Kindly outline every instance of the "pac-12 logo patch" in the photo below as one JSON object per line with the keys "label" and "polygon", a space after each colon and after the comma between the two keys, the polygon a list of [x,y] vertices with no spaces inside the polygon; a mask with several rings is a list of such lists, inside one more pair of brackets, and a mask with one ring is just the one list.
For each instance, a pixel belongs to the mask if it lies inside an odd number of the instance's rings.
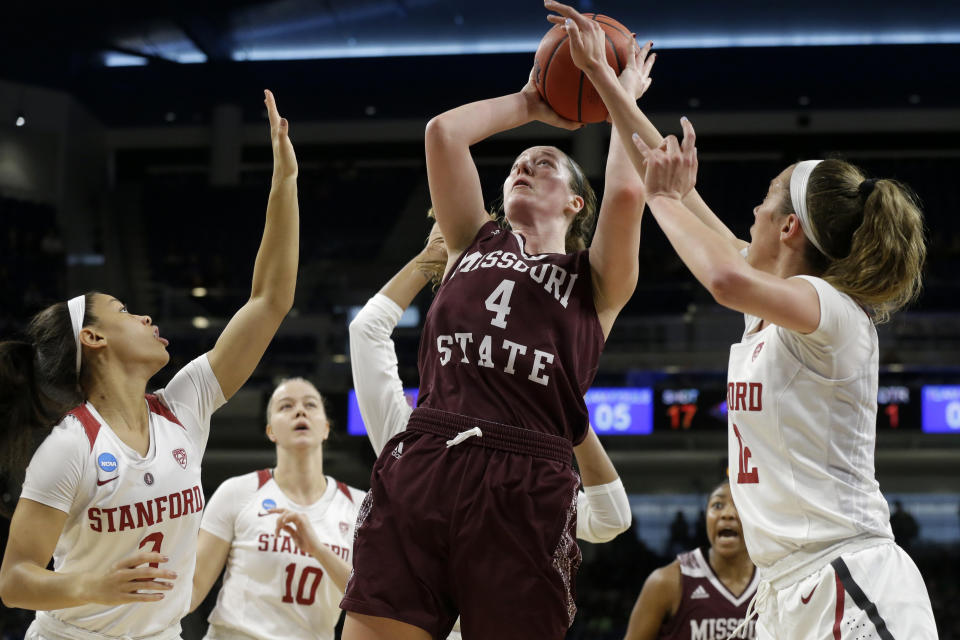
{"label": "pac-12 logo patch", "polygon": [[98,465],[104,472],[111,473],[118,471],[118,462],[115,456],[110,453],[101,453],[97,460]]}
{"label": "pac-12 logo patch", "polygon": [[262,501],[262,507],[264,511],[268,511],[277,507],[276,503],[273,499],[267,498]]}
{"label": "pac-12 logo patch", "polygon": [[172,451],[172,454],[175,460],[179,463],[181,467],[185,469],[187,465],[187,454],[184,448],[179,448]]}
{"label": "pac-12 logo patch", "polygon": [[756,347],[752,355],[752,357],[751,362],[755,361],[758,356],[760,353],[764,345],[764,341],[761,341]]}

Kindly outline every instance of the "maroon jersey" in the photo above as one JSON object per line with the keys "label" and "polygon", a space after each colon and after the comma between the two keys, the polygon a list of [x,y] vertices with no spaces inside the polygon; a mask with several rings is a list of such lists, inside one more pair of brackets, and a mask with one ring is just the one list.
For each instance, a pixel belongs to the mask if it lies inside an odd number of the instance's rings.
{"label": "maroon jersey", "polygon": [[589,418],[583,398],[596,373],[604,339],[594,305],[588,252],[527,255],[522,236],[488,221],[456,263],[438,291],[426,319],[419,352],[420,387],[418,405],[563,437],[578,445],[586,436]]}
{"label": "maroon jersey", "polygon": [[[745,617],[749,603],[756,591],[759,579],[756,569],[746,589],[739,595],[733,594],[720,580],[699,548],[676,556],[680,564],[683,595],[677,612],[660,630],[659,638],[674,640],[725,640],[737,627]],[[734,637],[739,638],[756,638],[754,619]]]}

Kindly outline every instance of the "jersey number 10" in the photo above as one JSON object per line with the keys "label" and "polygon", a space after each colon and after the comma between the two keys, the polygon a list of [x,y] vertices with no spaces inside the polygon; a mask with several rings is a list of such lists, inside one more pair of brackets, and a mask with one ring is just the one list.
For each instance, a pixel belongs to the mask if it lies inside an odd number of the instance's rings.
{"label": "jersey number 10", "polygon": [[[293,594],[292,588],[297,568],[297,563],[290,563],[285,568],[286,575],[285,586],[285,592],[282,598],[282,602],[287,603],[291,603],[295,602],[302,605],[310,605],[314,603],[316,592],[320,581],[323,576],[323,571],[318,567],[305,566],[301,573],[295,598]],[[309,588],[309,594],[306,594],[307,588],[307,579],[312,576],[313,578]]]}

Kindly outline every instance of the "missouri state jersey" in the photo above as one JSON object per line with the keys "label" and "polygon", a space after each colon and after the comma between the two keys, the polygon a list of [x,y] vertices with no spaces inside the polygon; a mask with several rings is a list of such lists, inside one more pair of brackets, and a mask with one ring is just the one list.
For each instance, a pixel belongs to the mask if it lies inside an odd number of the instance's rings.
{"label": "missouri state jersey", "polygon": [[750,556],[767,578],[804,563],[807,557],[829,552],[831,546],[858,536],[892,539],[888,507],[873,474],[878,384],[878,344],[876,330],[869,317],[852,299],[819,278],[798,275],[816,288],[820,304],[820,324],[814,332],[805,335],[769,324],[758,330],[760,319],[748,315],[742,341],[730,347],[727,397],[729,432],[728,443],[731,487]]}
{"label": "missouri state jersey", "polygon": [[[726,640],[745,618],[748,606],[756,591],[759,580],[758,572],[755,570],[750,582],[741,594],[734,594],[724,585],[710,565],[701,548],[677,555],[681,573],[682,598],[676,614],[661,628],[658,637],[665,640]],[[755,620],[750,620],[746,627],[740,630],[734,638],[755,638]]]}
{"label": "missouri state jersey", "polygon": [[37,617],[48,615],[74,626],[108,636],[146,636],[177,626],[189,609],[199,526],[204,502],[201,484],[200,465],[209,433],[210,415],[226,401],[205,355],[180,370],[165,389],[144,399],[149,411],[149,450],[143,456],[122,442],[90,402],[73,409],[53,430],[34,455],[27,470],[22,496],[69,514],[53,555],[54,569],[59,572],[104,572],[120,560],[142,551],[161,552],[171,559],[162,566],[179,574],[172,588],[160,602],[114,605],[91,604],[37,613]]}
{"label": "missouri state jersey", "polygon": [[327,477],[327,489],[318,501],[310,505],[298,505],[287,498],[275,481],[270,470],[262,470],[226,480],[210,499],[201,525],[204,530],[231,543],[222,586],[215,606],[208,619],[211,624],[210,637],[215,637],[217,628],[231,629],[256,638],[275,640],[294,638],[332,639],[341,612],[339,606],[343,593],[325,573],[319,562],[297,546],[288,534],[275,535],[277,515],[266,513],[272,508],[284,508],[306,514],[319,539],[348,564],[352,564],[352,548],[357,511],[364,497],[363,492]]}
{"label": "missouri state jersey", "polygon": [[578,445],[587,433],[588,415],[583,398],[595,375],[604,340],[594,304],[588,252],[527,255],[522,236],[488,221],[445,278],[427,314],[419,352],[420,386],[418,405],[561,436]]}

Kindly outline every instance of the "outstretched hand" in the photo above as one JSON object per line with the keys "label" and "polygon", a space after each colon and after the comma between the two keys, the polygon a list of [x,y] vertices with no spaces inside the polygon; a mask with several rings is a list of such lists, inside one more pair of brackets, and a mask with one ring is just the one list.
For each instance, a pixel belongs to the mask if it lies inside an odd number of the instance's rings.
{"label": "outstretched hand", "polygon": [[551,11],[555,11],[558,15],[550,15],[546,18],[553,24],[562,25],[568,35],[568,40],[572,59],[575,65],[591,78],[597,72],[610,67],[606,59],[606,36],[601,26],[595,21],[585,17],[572,7],[552,0],[544,0],[544,7]]}
{"label": "outstretched hand", "polygon": [[619,77],[620,83],[628,93],[636,99],[640,98],[649,88],[652,82],[651,71],[657,56],[656,53],[650,55],[650,51],[653,45],[652,41],[649,41],[641,48],[635,42],[631,53],[628,57],[627,63]]}
{"label": "outstretched hand", "polygon": [[540,94],[535,85],[535,78],[536,66],[531,71],[527,82],[521,90],[521,94],[526,99],[529,111],[533,119],[555,127],[571,130],[576,130],[586,126],[582,123],[565,119],[558,115],[546,102]]}
{"label": "outstretched hand", "polygon": [[645,163],[643,179],[648,201],[656,197],[665,197],[680,200],[695,187],[698,162],[695,144],[696,136],[692,123],[685,117],[680,120],[684,133],[682,144],[672,135],[667,136],[657,148],[650,149],[636,133],[633,134],[633,142],[643,155]]}
{"label": "outstretched hand", "polygon": [[291,142],[289,138],[289,124],[287,120],[281,117],[277,109],[275,98],[270,90],[264,90],[265,103],[269,120],[274,162],[274,179],[296,178],[298,174],[298,168],[296,156]]}

